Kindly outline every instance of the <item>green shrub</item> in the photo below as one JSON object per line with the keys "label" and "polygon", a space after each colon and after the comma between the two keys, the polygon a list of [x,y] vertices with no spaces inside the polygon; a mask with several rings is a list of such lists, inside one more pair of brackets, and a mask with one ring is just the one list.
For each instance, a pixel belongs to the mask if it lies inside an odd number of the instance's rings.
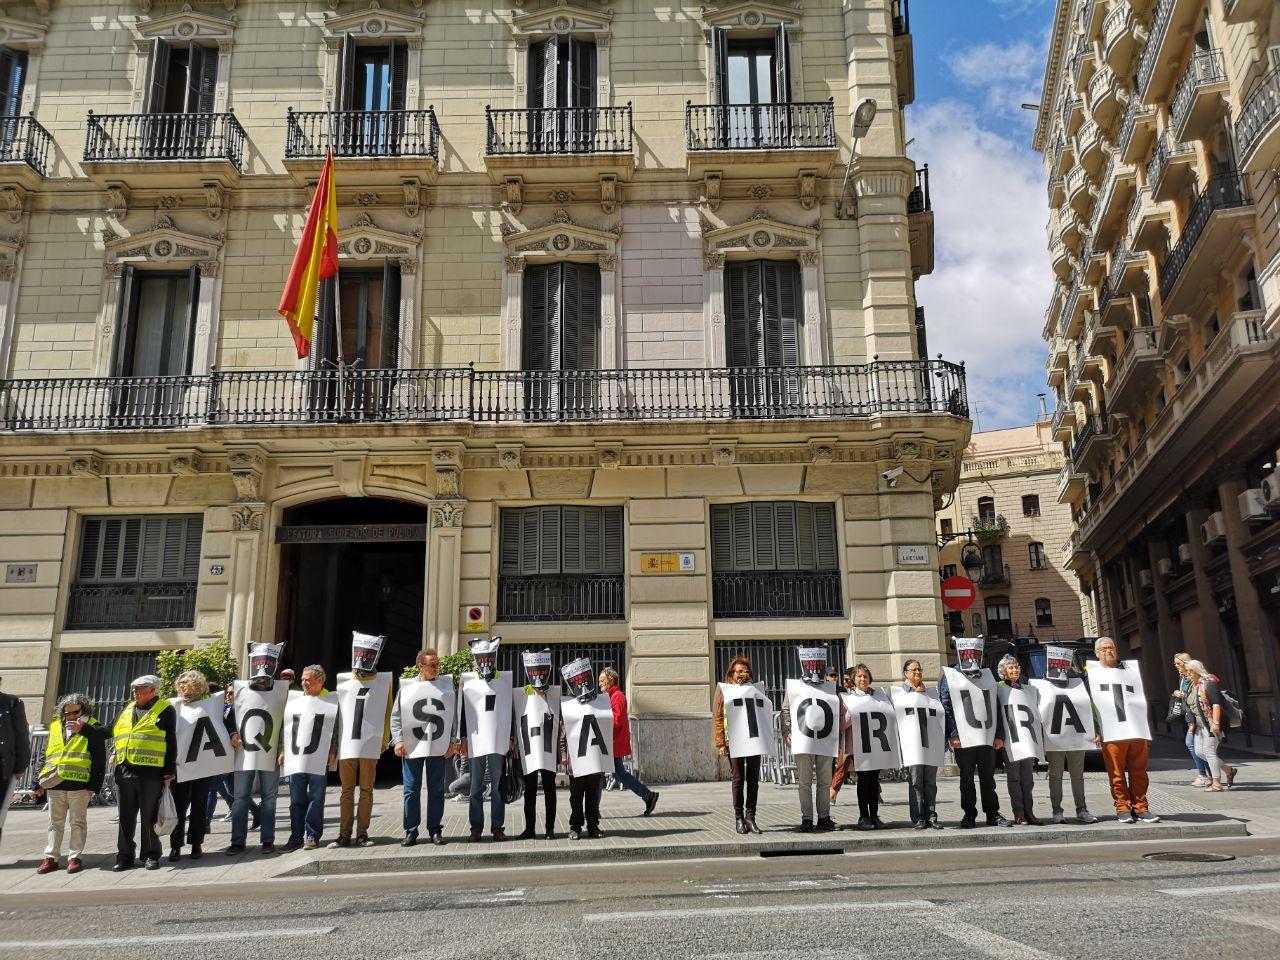
{"label": "green shrub", "polygon": [[[455,653],[441,658],[441,674],[450,674],[457,685],[460,673],[473,669],[473,658],[469,649],[464,648]],[[416,665],[411,663],[405,667],[400,675],[400,679],[414,679],[418,673]]]}
{"label": "green shrub", "polygon": [[191,669],[199,670],[212,683],[219,683],[225,690],[238,676],[238,665],[227,641],[220,637],[214,641],[188,649],[169,650],[159,653],[157,659],[162,696],[171,697],[176,695],[174,684],[180,674]]}

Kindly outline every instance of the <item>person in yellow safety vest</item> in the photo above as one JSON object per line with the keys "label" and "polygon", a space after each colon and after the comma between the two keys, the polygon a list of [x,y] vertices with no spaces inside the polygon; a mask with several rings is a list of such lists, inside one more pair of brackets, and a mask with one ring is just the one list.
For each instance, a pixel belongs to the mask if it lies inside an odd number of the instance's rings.
{"label": "person in yellow safety vest", "polygon": [[144,868],[150,870],[158,869],[162,846],[154,828],[164,784],[174,779],[176,772],[176,713],[168,700],[159,696],[160,678],[154,675],[143,675],[131,683],[134,701],[124,708],[114,726],[114,775],[118,795],[119,829],[116,860],[113,870],[119,872],[135,867],[135,832],[141,819],[140,852]]}
{"label": "person in yellow safety vest", "polygon": [[36,873],[47,874],[57,869],[66,823],[69,817],[71,826],[67,872],[73,874],[81,871],[87,831],[87,811],[90,800],[101,788],[106,768],[106,732],[94,716],[94,703],[85,694],[73,693],[59,699],[50,725],[44,763],[39,773],[36,794],[48,799],[48,844]]}

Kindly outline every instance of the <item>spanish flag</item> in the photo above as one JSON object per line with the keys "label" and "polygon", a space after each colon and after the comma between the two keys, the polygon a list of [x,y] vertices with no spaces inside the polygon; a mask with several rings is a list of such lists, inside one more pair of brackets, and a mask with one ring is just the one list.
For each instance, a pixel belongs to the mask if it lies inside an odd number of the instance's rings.
{"label": "spanish flag", "polygon": [[309,355],[319,281],[336,276],[338,268],[336,187],[333,178],[333,155],[330,151],[324,165],[278,310],[286,320],[296,345],[298,358]]}

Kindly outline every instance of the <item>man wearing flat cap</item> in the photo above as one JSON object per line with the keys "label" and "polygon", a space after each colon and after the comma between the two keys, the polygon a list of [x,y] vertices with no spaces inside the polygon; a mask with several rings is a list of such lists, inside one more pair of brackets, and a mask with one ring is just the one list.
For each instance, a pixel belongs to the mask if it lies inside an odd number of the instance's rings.
{"label": "man wearing flat cap", "polygon": [[155,823],[164,785],[175,778],[176,770],[176,715],[170,701],[159,696],[160,678],[154,675],[142,675],[131,683],[134,700],[124,708],[114,725],[114,776],[117,788],[119,820],[118,849],[114,870],[118,872],[135,867],[135,831],[141,819],[141,839],[138,852],[146,870],[158,869],[162,844],[155,830]]}

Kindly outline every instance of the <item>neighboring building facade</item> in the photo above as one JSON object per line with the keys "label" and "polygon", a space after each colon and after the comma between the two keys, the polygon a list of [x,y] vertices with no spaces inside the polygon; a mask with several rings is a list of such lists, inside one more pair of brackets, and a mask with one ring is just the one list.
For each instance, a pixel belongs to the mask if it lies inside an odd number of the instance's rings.
{"label": "neighboring building facade", "polygon": [[[946,613],[946,633],[1005,639],[1032,636],[1045,640],[1075,640],[1092,634],[1092,618],[1074,573],[1062,565],[1059,546],[1073,532],[1070,508],[1057,502],[1058,476],[1065,460],[1059,444],[1052,439],[1048,417],[1028,426],[975,433],[962,458],[960,484],[947,505],[938,512],[941,576],[965,575],[960,553],[969,541],[980,546],[984,565],[975,603],[968,611]],[[965,532],[976,534],[972,542]]]}
{"label": "neighboring building facade", "polygon": [[[0,674],[37,717],[61,690],[87,686],[109,701],[161,650],[226,636],[238,654],[249,640],[283,641],[285,664],[348,668],[351,629],[388,635],[383,667],[398,671],[424,644],[452,652],[473,636],[501,634],[508,668],[530,644],[619,666],[632,701],[646,772],[658,778],[713,776],[709,701],[729,655],[747,652],[775,685],[793,667],[795,643],[829,642],[835,660],[865,659],[888,677],[910,655],[937,671],[941,646],[936,555],[896,549],[932,543],[934,504],[953,489],[969,429],[962,367],[926,359],[914,279],[933,268],[933,228],[926,175],[905,156],[904,108],[914,96],[906,0],[678,3],[660,10],[638,0],[469,4],[457,0],[96,3],[6,3],[0,29],[11,97],[0,183],[9,223],[0,244],[0,468]],[[310,360],[301,363],[276,308],[326,150],[337,154],[340,278],[322,290]],[[852,109],[865,97],[879,106],[842,196]],[[896,464],[916,479],[880,480]]]}
{"label": "neighboring building facade", "polygon": [[1099,627],[1142,661],[1150,698],[1160,705],[1175,682],[1171,656],[1183,648],[1202,659],[1244,698],[1254,731],[1272,733],[1277,712],[1277,627],[1280,623],[1280,524],[1274,520],[1280,505],[1280,368],[1277,364],[1280,276],[1280,5],[1268,0],[1148,0],[1110,3],[1059,0],[1034,145],[1045,153],[1050,207],[1049,246],[1058,283],[1046,319],[1050,383],[1058,395],[1052,428],[1068,455],[1058,494],[1072,508],[1077,530],[1062,548],[1098,612]]}

